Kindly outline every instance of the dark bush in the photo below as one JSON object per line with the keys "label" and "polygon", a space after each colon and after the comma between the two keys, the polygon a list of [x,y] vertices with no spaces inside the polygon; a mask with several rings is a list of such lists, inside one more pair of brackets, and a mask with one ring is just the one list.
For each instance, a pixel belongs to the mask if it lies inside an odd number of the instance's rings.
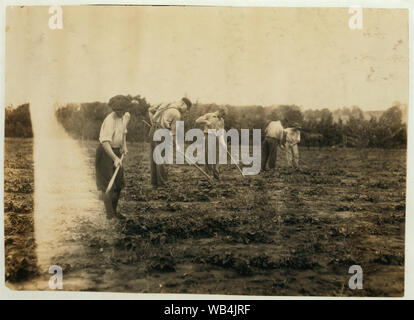
{"label": "dark bush", "polygon": [[31,120],[29,107],[29,103],[26,103],[15,108],[11,106],[7,107],[5,111],[5,137],[21,137],[28,138],[33,137],[32,125]]}

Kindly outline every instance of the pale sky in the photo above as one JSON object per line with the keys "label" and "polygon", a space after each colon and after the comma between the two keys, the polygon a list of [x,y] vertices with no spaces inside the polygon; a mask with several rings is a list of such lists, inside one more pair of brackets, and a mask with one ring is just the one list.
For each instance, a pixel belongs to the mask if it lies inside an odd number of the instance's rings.
{"label": "pale sky", "polygon": [[346,8],[240,8],[218,7],[138,7],[91,6],[63,7],[63,30],[50,30],[48,24],[49,16],[48,7],[7,7],[6,70],[6,104],[17,105],[33,99],[46,99],[62,103],[75,102],[108,101],[111,96],[118,94],[140,94],[151,103],[176,100],[185,95],[198,102],[239,105],[261,105],[294,104],[308,108],[336,108],[357,105],[366,110],[379,110],[389,108],[395,100],[408,104],[408,11],[404,9],[363,9],[363,30],[351,30],[347,23],[351,15]]}

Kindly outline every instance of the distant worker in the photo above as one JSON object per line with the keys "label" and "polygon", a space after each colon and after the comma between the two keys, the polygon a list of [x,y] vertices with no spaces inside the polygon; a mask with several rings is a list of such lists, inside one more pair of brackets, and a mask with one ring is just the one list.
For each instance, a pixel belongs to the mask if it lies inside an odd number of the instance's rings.
{"label": "distant worker", "polygon": [[295,170],[299,169],[299,153],[298,144],[300,141],[300,131],[301,127],[299,123],[296,122],[290,127],[284,130],[286,134],[286,139],[285,148],[287,161],[289,166],[293,167]]}
{"label": "distant worker", "polygon": [[264,171],[267,171],[267,164],[270,170],[271,169],[275,168],[276,164],[277,156],[277,147],[284,144],[285,133],[281,121],[270,121],[265,127],[263,138],[262,147],[262,165],[261,169]]}
{"label": "distant worker", "polygon": [[[196,124],[204,125],[205,144],[205,166],[207,173],[213,175],[214,179],[220,180],[220,175],[218,167],[218,155],[217,148],[220,144],[227,149],[227,145],[224,140],[224,136],[218,132],[216,135],[208,134],[208,129],[213,129],[217,130],[224,129],[224,119],[227,113],[227,107],[221,106],[216,112],[208,113],[195,120]],[[211,151],[208,147],[208,139],[212,139],[216,139],[216,148]],[[210,159],[216,159],[215,163],[208,163],[209,155],[210,153]]]}
{"label": "distant worker", "polygon": [[[111,98],[108,104],[113,110],[104,120],[101,126],[99,138],[100,143],[96,151],[95,165],[96,171],[96,180],[97,188],[101,191],[105,207],[107,218],[110,219],[115,218],[122,219],[125,217],[116,211],[121,191],[124,186],[124,174],[123,165],[121,159],[121,154],[127,154],[128,150],[126,144],[126,140],[127,126],[130,116],[126,110],[130,107],[131,99],[122,95],[118,95]],[[113,175],[117,167],[120,167],[112,187],[106,194],[106,190]]]}
{"label": "distant worker", "polygon": [[[169,129],[174,138],[176,134],[176,122],[182,120],[182,116],[189,110],[192,104],[188,98],[183,97],[180,101],[169,103],[165,103],[150,107],[148,111],[151,124],[150,136],[151,140],[150,156],[151,168],[151,183],[154,187],[165,186],[168,179],[168,172],[165,164],[157,164],[154,160],[153,156],[154,150],[159,143],[159,142],[153,140],[154,133],[159,129]],[[178,145],[175,146],[178,151],[184,152],[184,150],[180,150]]]}

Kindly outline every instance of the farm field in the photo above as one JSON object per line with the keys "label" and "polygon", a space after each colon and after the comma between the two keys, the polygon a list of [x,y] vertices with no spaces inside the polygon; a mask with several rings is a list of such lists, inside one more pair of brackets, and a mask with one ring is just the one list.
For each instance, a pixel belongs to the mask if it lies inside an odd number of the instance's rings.
{"label": "farm field", "polygon": [[[404,262],[406,150],[361,149],[300,148],[301,156],[304,163],[300,172],[293,173],[288,170],[283,152],[279,150],[277,168],[256,176],[241,177],[233,165],[221,165],[222,177],[214,186],[209,185],[196,169],[187,165],[171,165],[169,173],[170,185],[166,188],[154,189],[150,186],[149,143],[129,143],[129,156],[124,160],[126,185],[120,201],[120,210],[128,218],[123,222],[111,221],[106,224],[92,224],[93,217],[73,226],[74,240],[83,253],[61,257],[59,264],[63,266],[65,277],[65,290],[80,290],[117,292],[265,295],[379,296],[402,296],[404,292]],[[36,258],[27,251],[34,247],[33,232],[24,229],[33,213],[31,199],[33,168],[30,164],[30,140],[6,140],[5,181],[5,216],[6,272],[13,272],[14,264],[10,262],[29,257],[28,262],[34,263]],[[353,265],[360,265],[363,270],[363,290],[350,290],[348,268]],[[93,172],[96,142],[81,142],[81,146]],[[34,281],[17,283],[14,277],[6,278],[14,289],[31,289]],[[16,178],[31,187],[14,190]],[[27,204],[23,210],[20,206],[21,201]]]}
{"label": "farm field", "polygon": [[34,179],[33,162],[33,139],[10,138],[5,139],[4,166],[4,219],[5,251],[4,255],[5,267],[5,277],[6,281],[17,282],[24,281],[34,277],[38,274],[36,260],[34,229],[33,206]]}

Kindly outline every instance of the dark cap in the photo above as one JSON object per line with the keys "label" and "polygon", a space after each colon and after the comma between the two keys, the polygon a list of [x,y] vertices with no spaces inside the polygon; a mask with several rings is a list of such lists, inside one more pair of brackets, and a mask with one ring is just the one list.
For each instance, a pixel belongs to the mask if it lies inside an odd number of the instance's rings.
{"label": "dark cap", "polygon": [[109,100],[108,104],[111,109],[115,111],[125,111],[129,108],[131,103],[131,99],[123,95],[116,95]]}
{"label": "dark cap", "polygon": [[192,106],[192,103],[188,98],[184,97],[181,99],[187,106],[187,110],[188,109]]}

